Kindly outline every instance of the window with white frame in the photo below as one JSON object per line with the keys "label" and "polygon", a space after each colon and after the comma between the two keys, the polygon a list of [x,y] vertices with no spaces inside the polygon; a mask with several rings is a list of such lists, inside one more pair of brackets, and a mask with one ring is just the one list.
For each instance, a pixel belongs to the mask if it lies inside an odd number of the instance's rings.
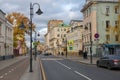
{"label": "window with white frame", "polygon": [[106,6],[106,15],[109,15],[110,11],[110,6]]}
{"label": "window with white frame", "polygon": [[119,12],[119,7],[117,5],[115,8],[115,14],[118,14]]}
{"label": "window with white frame", "polygon": [[115,21],[115,27],[118,27],[118,21]]}
{"label": "window with white frame", "polygon": [[109,28],[110,24],[110,21],[108,19],[106,22],[106,28]]}
{"label": "window with white frame", "polygon": [[119,41],[119,35],[115,35],[115,41]]}

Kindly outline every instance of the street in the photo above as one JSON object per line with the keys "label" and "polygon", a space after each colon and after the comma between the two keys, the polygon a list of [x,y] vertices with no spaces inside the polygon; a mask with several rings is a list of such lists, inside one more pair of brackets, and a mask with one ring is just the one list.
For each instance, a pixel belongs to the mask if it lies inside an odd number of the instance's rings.
{"label": "street", "polygon": [[19,61],[15,62],[17,63],[11,64],[11,65],[0,70],[0,80],[19,80],[21,76],[22,76],[29,64],[28,58],[24,58],[26,59],[23,59]]}
{"label": "street", "polygon": [[120,70],[109,70],[105,68],[99,68],[95,66],[97,65],[91,65],[83,64],[79,62],[66,59],[64,59],[59,57],[51,56],[53,55],[47,56],[41,55],[40,57],[42,61],[42,62],[45,72],[47,80],[120,80]]}

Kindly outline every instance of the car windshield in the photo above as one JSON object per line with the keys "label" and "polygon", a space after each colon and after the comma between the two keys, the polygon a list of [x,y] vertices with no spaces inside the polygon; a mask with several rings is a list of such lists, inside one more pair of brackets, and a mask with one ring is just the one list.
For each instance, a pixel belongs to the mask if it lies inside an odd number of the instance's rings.
{"label": "car windshield", "polygon": [[120,59],[120,56],[117,56],[112,55],[108,56],[110,59]]}

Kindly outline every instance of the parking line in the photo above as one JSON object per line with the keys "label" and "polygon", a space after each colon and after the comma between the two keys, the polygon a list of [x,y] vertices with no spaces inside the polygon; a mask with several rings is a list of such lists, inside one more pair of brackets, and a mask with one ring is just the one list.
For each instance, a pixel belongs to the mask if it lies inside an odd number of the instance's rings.
{"label": "parking line", "polygon": [[57,61],[54,62],[56,62],[69,69],[71,69],[71,68],[65,65],[64,64]]}
{"label": "parking line", "polygon": [[74,71],[75,73],[87,79],[88,80],[93,80],[88,77],[82,74],[77,71]]}

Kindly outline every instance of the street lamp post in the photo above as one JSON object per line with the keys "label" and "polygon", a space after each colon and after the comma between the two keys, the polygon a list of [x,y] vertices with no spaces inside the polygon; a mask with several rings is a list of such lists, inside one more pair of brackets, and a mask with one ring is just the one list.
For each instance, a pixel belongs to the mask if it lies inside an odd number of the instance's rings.
{"label": "street lamp post", "polygon": [[37,36],[40,36],[39,32],[38,35],[36,31],[35,32],[35,46],[34,44],[35,48],[35,55],[34,53],[35,57],[35,61],[36,60],[37,54],[37,47],[38,43],[37,45],[38,40],[37,42]]}
{"label": "street lamp post", "polygon": [[33,72],[32,67],[32,23],[33,13],[33,9],[34,5],[38,5],[39,7],[37,12],[36,13],[36,14],[41,15],[43,13],[40,9],[40,5],[37,3],[32,3],[34,4],[30,3],[30,68],[29,72]]}
{"label": "street lamp post", "polygon": [[92,35],[91,26],[90,29],[90,62],[92,65]]}

